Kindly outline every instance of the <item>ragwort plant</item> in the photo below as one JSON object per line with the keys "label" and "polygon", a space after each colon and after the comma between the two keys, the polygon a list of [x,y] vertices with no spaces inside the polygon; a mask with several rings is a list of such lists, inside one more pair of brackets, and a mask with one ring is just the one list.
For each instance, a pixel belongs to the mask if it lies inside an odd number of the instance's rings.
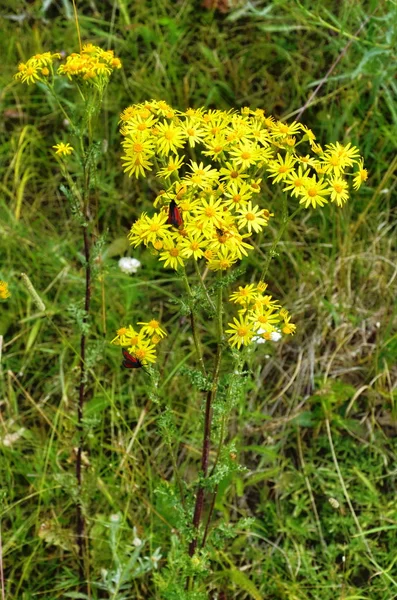
{"label": "ragwort plant", "polygon": [[[234,533],[226,524],[210,528],[219,483],[241,468],[236,461],[236,448],[227,442],[228,420],[238,397],[243,394],[247,371],[243,368],[249,356],[261,342],[271,343],[294,333],[296,328],[288,311],[268,292],[267,271],[277,245],[290,220],[304,208],[321,208],[330,201],[340,210],[348,199],[351,186],[357,190],[368,176],[358,149],[349,143],[345,146],[337,142],[322,147],[311,130],[298,122],[288,124],[267,116],[263,110],[244,108],[240,112],[189,108],[185,111],[176,110],[163,101],[152,101],[127,107],[121,114],[122,158],[124,171],[131,177],[144,178],[154,170],[162,190],[153,199],[153,212],[143,213],[133,224],[128,237],[132,247],[145,246],[165,267],[178,272],[185,294],[180,301],[180,313],[189,315],[198,368],[187,370],[193,384],[203,392],[202,412],[203,430],[200,473],[193,490],[184,484],[173,459],[179,493],[172,500],[180,517],[180,529],[173,539],[168,564],[155,578],[164,598],[207,598],[199,584],[208,574],[212,548],[220,548]],[[153,318],[140,327],[125,322],[111,342],[122,347],[125,367],[148,366],[150,378],[158,379],[155,368],[157,344],[167,336],[159,321]],[[229,286],[243,274],[238,264],[256,248],[256,236],[263,235],[275,211],[281,212],[281,225],[264,262],[260,280],[239,286],[230,293]],[[281,207],[273,206],[270,198],[264,199],[261,184],[265,178],[283,189]],[[173,424],[171,412],[162,408],[160,398],[160,427],[172,452]],[[200,333],[197,315],[203,312],[209,325],[207,330]],[[214,458],[210,464],[211,444]]]}
{"label": "ragwort plant", "polygon": [[[84,428],[84,407],[87,391],[87,374],[86,354],[90,320],[94,252],[93,239],[97,232],[90,196],[95,188],[95,176],[96,166],[100,153],[98,144],[93,136],[93,125],[101,107],[105,90],[113,71],[121,68],[121,62],[110,49],[106,51],[95,45],[88,43],[81,47],[79,53],[72,53],[62,59],[61,54],[48,52],[34,55],[24,63],[20,63],[15,78],[25,84],[41,84],[54,100],[69,126],[74,144],[62,141],[52,146],[66,184],[60,188],[69,201],[72,212],[81,228],[84,253],[83,263],[85,272],[85,285],[83,307],[77,302],[69,308],[80,328],[79,383],[77,407],[77,445],[75,452],[77,490],[76,497],[76,539],[78,550],[80,580],[88,579],[88,568],[86,564],[88,552],[86,527],[82,502],[82,471],[85,433]],[[79,112],[72,115],[68,113],[58,91],[57,80],[65,77],[69,80],[79,97]],[[74,163],[67,160],[76,156]],[[57,61],[63,61],[57,68]]]}

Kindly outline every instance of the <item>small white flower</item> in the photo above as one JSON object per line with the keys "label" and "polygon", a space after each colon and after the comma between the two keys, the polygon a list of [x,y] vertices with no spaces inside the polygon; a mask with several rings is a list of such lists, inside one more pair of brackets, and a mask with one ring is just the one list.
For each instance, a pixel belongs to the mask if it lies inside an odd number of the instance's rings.
{"label": "small white flower", "polygon": [[141,263],[138,259],[127,257],[122,257],[118,262],[119,267],[122,272],[128,274],[133,274],[137,273],[137,270],[141,267]]}
{"label": "small white flower", "polygon": [[134,546],[138,548],[139,547],[142,545],[142,541],[139,537],[135,537],[132,542]]}
{"label": "small white flower", "polygon": [[[261,328],[260,328],[256,331],[258,335],[253,338],[253,341],[259,344],[265,343],[267,341],[260,335],[266,332],[267,331]],[[280,332],[278,331],[275,331],[271,332],[270,337],[271,341],[272,341],[276,342],[280,340],[282,336]]]}

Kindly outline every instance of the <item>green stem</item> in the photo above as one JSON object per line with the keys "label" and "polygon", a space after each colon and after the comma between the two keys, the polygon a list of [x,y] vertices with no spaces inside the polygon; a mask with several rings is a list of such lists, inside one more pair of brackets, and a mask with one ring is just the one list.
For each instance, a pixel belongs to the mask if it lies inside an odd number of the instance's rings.
{"label": "green stem", "polygon": [[198,276],[200,284],[203,290],[209,304],[215,313],[216,311],[216,307],[210,296],[206,287],[202,276],[196,260],[194,260],[194,264],[196,272]]}
{"label": "green stem", "polygon": [[289,217],[287,210],[287,205],[285,197],[283,195],[283,213],[282,222],[278,233],[271,246],[269,250],[261,276],[260,281],[264,281],[266,275],[272,259],[275,255],[275,250],[281,239],[287,227],[290,222],[302,208],[300,205]]}
{"label": "green stem", "polygon": [[200,365],[203,374],[206,376],[206,371],[202,353],[198,336],[197,332],[196,321],[193,309],[194,300],[193,296],[187,276],[185,270],[183,270],[183,278],[187,293],[189,297],[191,305],[190,310],[190,316],[192,332],[195,346],[197,355]]}

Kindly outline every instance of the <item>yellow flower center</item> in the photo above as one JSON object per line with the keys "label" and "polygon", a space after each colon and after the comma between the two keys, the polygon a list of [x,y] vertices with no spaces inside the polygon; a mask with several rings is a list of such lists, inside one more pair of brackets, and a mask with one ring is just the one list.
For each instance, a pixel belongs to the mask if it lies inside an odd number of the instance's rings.
{"label": "yellow flower center", "polygon": [[219,146],[215,146],[213,150],[216,153],[220,153],[222,151],[223,147],[218,145]]}
{"label": "yellow flower center", "polygon": [[212,217],[214,216],[216,212],[214,208],[210,206],[208,206],[205,210],[205,215],[208,217]]}
{"label": "yellow flower center", "polygon": [[334,156],[330,158],[330,164],[334,166],[339,166],[340,162],[340,160],[338,156]]}
{"label": "yellow flower center", "polygon": [[127,328],[123,327],[117,330],[117,335],[120,336],[125,335],[127,332]]}
{"label": "yellow flower center", "polygon": [[333,186],[334,190],[338,193],[341,193],[343,190],[343,186],[340,184],[336,184],[336,182]]}
{"label": "yellow flower center", "polygon": [[157,223],[152,223],[150,226],[150,231],[152,232],[156,232],[160,229],[160,225]]}
{"label": "yellow flower center", "polygon": [[135,143],[133,146],[133,151],[137,153],[141,153],[143,150],[144,149],[142,144],[138,143]]}
{"label": "yellow flower center", "polygon": [[368,177],[368,171],[365,169],[364,169],[360,171],[360,177],[362,181],[366,181]]}
{"label": "yellow flower center", "polygon": [[171,140],[173,139],[175,134],[174,133],[173,131],[168,131],[165,133],[165,137],[167,140]]}
{"label": "yellow flower center", "polygon": [[138,358],[140,360],[144,359],[147,353],[146,349],[137,349],[135,353],[136,358]]}
{"label": "yellow flower center", "polygon": [[239,194],[235,194],[237,195],[234,195],[232,199],[234,203],[239,203],[241,199],[241,196]]}
{"label": "yellow flower center", "polygon": [[232,171],[230,172],[230,176],[233,180],[234,179],[239,177],[239,172],[237,171]]}
{"label": "yellow flower center", "polygon": [[281,124],[279,126],[279,130],[280,132],[285,134],[288,133],[288,126]]}
{"label": "yellow flower center", "polygon": [[33,67],[27,67],[26,71],[26,75],[29,76],[33,75],[35,72],[35,68]]}
{"label": "yellow flower center", "polygon": [[179,254],[179,249],[177,248],[173,248],[169,250],[169,254],[173,257],[177,257]]}
{"label": "yellow flower center", "polygon": [[281,175],[281,173],[286,173],[288,171],[288,167],[285,165],[280,165],[278,169],[278,171]]}
{"label": "yellow flower center", "polygon": [[269,323],[268,322],[268,320],[267,316],[263,315],[261,315],[258,317],[258,321],[263,324]]}
{"label": "yellow flower center", "polygon": [[246,220],[251,221],[255,220],[255,214],[253,213],[248,213],[246,215],[245,214]]}
{"label": "yellow flower center", "polygon": [[230,261],[226,259],[224,259],[219,261],[219,265],[222,270],[227,269],[230,265]]}
{"label": "yellow flower center", "polygon": [[252,154],[249,152],[246,151],[241,154],[241,158],[244,160],[248,160],[251,158]]}
{"label": "yellow flower center", "polygon": [[153,319],[154,320],[151,320],[148,324],[148,326],[154,329],[157,329],[159,327],[159,323],[158,321]]}
{"label": "yellow flower center", "polygon": [[239,337],[244,337],[246,336],[248,332],[248,328],[246,327],[241,327],[237,329],[237,333]]}
{"label": "yellow flower center", "polygon": [[191,249],[191,250],[195,251],[199,249],[199,243],[197,242],[192,242],[190,247]]}
{"label": "yellow flower center", "polygon": [[156,240],[153,245],[156,250],[159,250],[163,248],[163,242],[160,240]]}
{"label": "yellow flower center", "polygon": [[260,186],[258,184],[254,183],[252,183],[251,186],[253,189],[259,189]]}
{"label": "yellow flower center", "polygon": [[315,197],[317,194],[317,189],[316,187],[312,187],[308,189],[307,192],[310,197]]}
{"label": "yellow flower center", "polygon": [[188,135],[193,137],[194,135],[195,137],[195,130],[190,128],[188,130],[187,128],[187,133]]}
{"label": "yellow flower center", "polygon": [[145,123],[140,123],[137,127],[137,128],[139,131],[143,131],[147,129],[147,124]]}
{"label": "yellow flower center", "polygon": [[294,186],[297,187],[301,187],[303,184],[303,180],[299,178],[294,180]]}

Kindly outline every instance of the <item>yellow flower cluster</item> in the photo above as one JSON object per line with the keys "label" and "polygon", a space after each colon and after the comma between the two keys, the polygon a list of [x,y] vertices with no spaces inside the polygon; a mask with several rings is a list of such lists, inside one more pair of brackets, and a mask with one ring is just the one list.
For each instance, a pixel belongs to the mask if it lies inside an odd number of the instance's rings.
{"label": "yellow flower cluster", "polygon": [[11,295],[8,288],[8,283],[4,281],[0,280],[0,299],[4,299],[4,300],[10,297]]}
{"label": "yellow flower cluster", "polygon": [[[66,61],[58,68],[57,73],[61,75],[66,75],[70,80],[74,77],[79,77],[96,85],[103,86],[106,82],[114,69],[120,69],[122,65],[120,59],[114,56],[112,49],[106,51],[92,44],[87,44],[83,46],[81,53],[73,53],[66,57]],[[61,59],[61,54],[47,52],[42,54],[37,54],[32,57],[25,63],[20,63],[18,67],[18,72],[14,77],[29,85],[38,81],[46,82],[49,75],[54,76],[53,65],[53,59]]]}
{"label": "yellow flower cluster", "polygon": [[54,59],[60,59],[61,55],[57,53],[46,52],[41,54],[37,54],[28,59],[27,63],[20,63],[18,66],[18,71],[14,76],[15,79],[21,80],[22,83],[30,84],[39,81],[45,82],[48,76],[53,73],[53,63]]}
{"label": "yellow flower cluster", "polygon": [[116,331],[117,335],[110,343],[123,347],[127,347],[128,351],[132,356],[140,361],[144,365],[151,363],[155,363],[157,359],[156,352],[156,346],[167,334],[158,321],[153,319],[148,322],[140,322],[137,324],[143,326],[138,330],[131,326],[121,328]]}
{"label": "yellow flower cluster", "polygon": [[278,340],[282,333],[287,334],[295,334],[296,326],[290,322],[291,318],[287,310],[282,308],[280,304],[269,295],[266,294],[267,284],[263,282],[239,287],[229,298],[230,301],[241,306],[238,312],[238,318],[234,317],[233,322],[228,323],[230,329],[226,329],[226,333],[231,334],[228,340],[231,345],[239,348],[243,345],[247,345],[251,343],[259,343],[268,340]]}
{"label": "yellow flower cluster", "polygon": [[87,44],[83,46],[81,53],[73,53],[66,57],[66,62],[58,68],[58,73],[66,75],[70,80],[74,77],[82,77],[82,79],[94,82],[99,79],[108,79],[114,69],[120,69],[122,65],[120,59],[114,56],[114,52],[110,50],[105,51],[99,47],[92,44]]}
{"label": "yellow flower cluster", "polygon": [[154,168],[164,187],[154,202],[159,211],[151,217],[144,213],[132,227],[129,237],[132,245],[137,246],[142,243],[158,252],[165,267],[177,268],[190,258],[197,260],[203,256],[207,261],[209,268],[215,270],[226,269],[253,248],[247,240],[254,233],[258,233],[267,225],[272,213],[255,202],[261,190],[262,177],[269,178],[272,183],[281,183],[283,189],[305,206],[323,206],[329,199],[341,207],[348,198],[347,170],[357,164],[357,169],[353,174],[353,186],[357,189],[367,177],[358,149],[350,144],[328,144],[324,149],[316,143],[313,132],[299,123],[286,124],[266,116],[262,110],[243,108],[241,112],[197,109],[189,109],[183,112],[174,110],[165,101],[153,101],[127,107],[121,115],[121,126],[124,170],[131,176],[145,176]]}

